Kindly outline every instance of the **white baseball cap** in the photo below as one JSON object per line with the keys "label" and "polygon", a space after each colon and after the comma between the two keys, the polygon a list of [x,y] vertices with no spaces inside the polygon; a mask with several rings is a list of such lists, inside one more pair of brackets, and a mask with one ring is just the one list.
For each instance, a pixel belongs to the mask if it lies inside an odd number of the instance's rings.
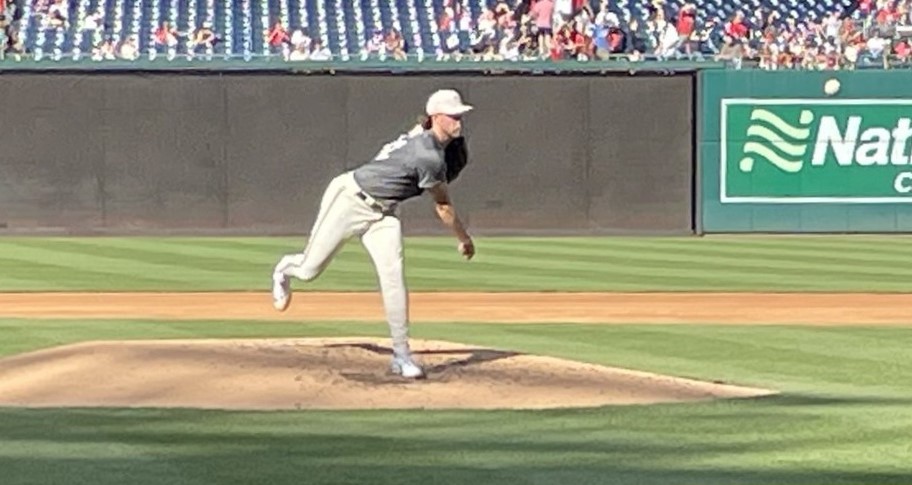
{"label": "white baseball cap", "polygon": [[458,115],[465,113],[473,109],[472,106],[464,104],[460,95],[457,91],[450,89],[444,89],[434,92],[429,98],[426,105],[426,114],[430,116],[435,114]]}

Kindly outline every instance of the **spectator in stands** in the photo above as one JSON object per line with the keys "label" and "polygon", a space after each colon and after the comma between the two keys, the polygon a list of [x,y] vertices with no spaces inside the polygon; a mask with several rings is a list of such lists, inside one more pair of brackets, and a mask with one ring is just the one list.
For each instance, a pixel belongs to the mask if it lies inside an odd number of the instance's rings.
{"label": "spectator in stands", "polygon": [[135,61],[139,56],[139,50],[138,39],[136,35],[130,35],[121,43],[118,54],[118,57],[124,60]]}
{"label": "spectator in stands", "polygon": [[205,21],[200,28],[197,29],[192,38],[188,44],[188,58],[192,59],[198,50],[201,46],[208,57],[211,57],[214,47],[218,40],[218,39],[215,33],[212,29],[212,23],[208,21]]}
{"label": "spectator in stands", "polygon": [[676,24],[676,29],[678,34],[677,49],[685,54],[689,59],[693,59],[695,48],[694,35],[696,28],[697,7],[695,3],[685,3],[679,11]]}
{"label": "spectator in stands", "polygon": [[0,60],[4,60],[8,45],[9,40],[7,34],[7,28],[9,24],[5,13],[2,8],[2,6],[5,2],[5,0],[0,0]]}
{"label": "spectator in stands", "polygon": [[441,46],[437,59],[441,61],[449,60],[455,56],[461,57],[459,52],[460,42],[458,34],[456,12],[452,1],[448,1],[438,20],[438,33]]}
{"label": "spectator in stands", "polygon": [[645,55],[650,51],[650,36],[644,25],[637,19],[633,18],[630,22],[628,28],[625,33],[627,39],[627,53],[630,60],[636,62],[643,60]]}
{"label": "spectator in stands", "polygon": [[298,50],[302,50],[309,53],[311,47],[312,39],[303,31],[305,30],[299,28],[295,30],[292,34],[291,39],[291,46],[293,51]]}
{"label": "spectator in stands", "polygon": [[314,39],[313,44],[313,49],[310,54],[309,59],[315,61],[327,61],[332,60],[332,54],[329,48],[323,45],[321,39]]}
{"label": "spectator in stands", "polygon": [[531,8],[531,16],[535,23],[538,33],[539,54],[543,57],[551,50],[551,45],[553,34],[554,0],[535,0]]}
{"label": "spectator in stands", "polygon": [[84,32],[90,33],[94,36],[103,28],[104,14],[100,9],[84,17],[79,28]]}
{"label": "spectator in stands", "polygon": [[744,15],[742,11],[737,11],[732,16],[730,20],[724,25],[725,34],[730,37],[734,41],[739,41],[748,37],[749,29],[744,20]]}
{"label": "spectator in stands", "polygon": [[505,1],[501,0],[494,8],[493,13],[495,23],[498,29],[502,31],[511,31],[516,27],[516,22],[512,11]]}
{"label": "spectator in stands", "polygon": [[521,36],[519,29],[516,29],[506,33],[502,39],[498,51],[499,60],[512,61],[517,61],[521,59],[521,55],[519,43]]}
{"label": "spectator in stands", "polygon": [[310,51],[308,45],[304,43],[294,44],[294,48],[290,52],[287,60],[292,62],[299,61],[304,61],[310,59]]}
{"label": "spectator in stands", "polygon": [[164,21],[153,34],[155,46],[165,48],[167,53],[167,58],[172,61],[176,56],[179,33],[176,28],[173,28],[168,21]]}
{"label": "spectator in stands", "polygon": [[532,60],[540,58],[539,36],[533,23],[525,23],[519,27],[519,37],[517,43],[517,47],[521,60]]}
{"label": "spectator in stands", "polygon": [[496,23],[493,17],[493,12],[487,10],[479,17],[479,21],[477,27],[472,34],[470,38],[470,50],[473,58],[480,61],[487,53],[489,54],[496,49],[497,41],[497,36]]}
{"label": "spectator in stands", "polygon": [[283,59],[288,60],[291,48],[291,39],[286,29],[282,24],[281,21],[276,21],[273,25],[271,29],[264,31],[265,40],[272,54],[282,54]]}
{"label": "spectator in stands", "polygon": [[111,60],[116,59],[116,52],[114,42],[112,38],[106,36],[101,42],[97,43],[93,46],[93,51],[92,58],[94,61]]}
{"label": "spectator in stands", "polygon": [[66,0],[55,0],[48,9],[46,19],[48,26],[60,29],[65,29],[69,27],[69,7]]}
{"label": "spectator in stands", "polygon": [[715,57],[717,61],[724,61],[730,67],[736,69],[741,69],[743,59],[744,55],[743,40],[734,38],[730,35],[725,35],[719,54]]}
{"label": "spectator in stands", "polygon": [[378,29],[375,29],[371,37],[367,41],[362,49],[361,59],[366,60],[372,56],[374,56],[382,60],[386,60],[386,48],[385,37],[382,30]]}
{"label": "spectator in stands", "polygon": [[386,36],[386,49],[396,61],[403,61],[407,60],[407,48],[404,39],[401,34],[397,29],[391,29]]}
{"label": "spectator in stands", "polygon": [[16,15],[18,10],[14,4],[8,4],[5,9],[0,25],[0,57],[4,58],[9,56],[17,60],[21,59],[21,56],[26,53],[26,49],[21,37],[20,32],[21,20],[17,19]]}
{"label": "spectator in stands", "polygon": [[573,16],[574,11],[573,4],[573,0],[554,0],[554,8],[552,18],[552,30],[557,26],[562,26],[568,23]]}

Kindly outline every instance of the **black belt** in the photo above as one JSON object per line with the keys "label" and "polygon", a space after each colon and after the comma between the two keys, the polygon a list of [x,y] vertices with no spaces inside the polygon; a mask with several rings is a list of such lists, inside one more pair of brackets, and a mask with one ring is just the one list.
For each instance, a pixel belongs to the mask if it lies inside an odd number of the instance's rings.
{"label": "black belt", "polygon": [[368,204],[371,208],[380,212],[386,212],[387,210],[384,206],[379,203],[369,195],[362,191],[356,192],[356,196],[363,200],[364,202]]}

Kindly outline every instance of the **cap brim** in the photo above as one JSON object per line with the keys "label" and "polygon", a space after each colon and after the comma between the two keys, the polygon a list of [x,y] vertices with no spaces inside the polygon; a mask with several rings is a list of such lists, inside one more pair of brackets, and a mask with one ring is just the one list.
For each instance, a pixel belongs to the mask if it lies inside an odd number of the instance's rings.
{"label": "cap brim", "polygon": [[447,111],[440,113],[443,114],[456,116],[454,115],[460,115],[470,111],[474,108],[469,105],[460,105],[462,106],[455,107],[451,109],[445,110]]}

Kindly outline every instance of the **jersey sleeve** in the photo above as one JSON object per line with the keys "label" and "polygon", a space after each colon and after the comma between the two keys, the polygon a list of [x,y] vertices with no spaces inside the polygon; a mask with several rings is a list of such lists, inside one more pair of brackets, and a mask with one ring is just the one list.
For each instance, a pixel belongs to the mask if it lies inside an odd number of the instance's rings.
{"label": "jersey sleeve", "polygon": [[416,166],[418,177],[418,186],[422,189],[428,189],[440,183],[446,182],[446,165],[444,161],[436,158],[426,158],[422,157],[417,162]]}

